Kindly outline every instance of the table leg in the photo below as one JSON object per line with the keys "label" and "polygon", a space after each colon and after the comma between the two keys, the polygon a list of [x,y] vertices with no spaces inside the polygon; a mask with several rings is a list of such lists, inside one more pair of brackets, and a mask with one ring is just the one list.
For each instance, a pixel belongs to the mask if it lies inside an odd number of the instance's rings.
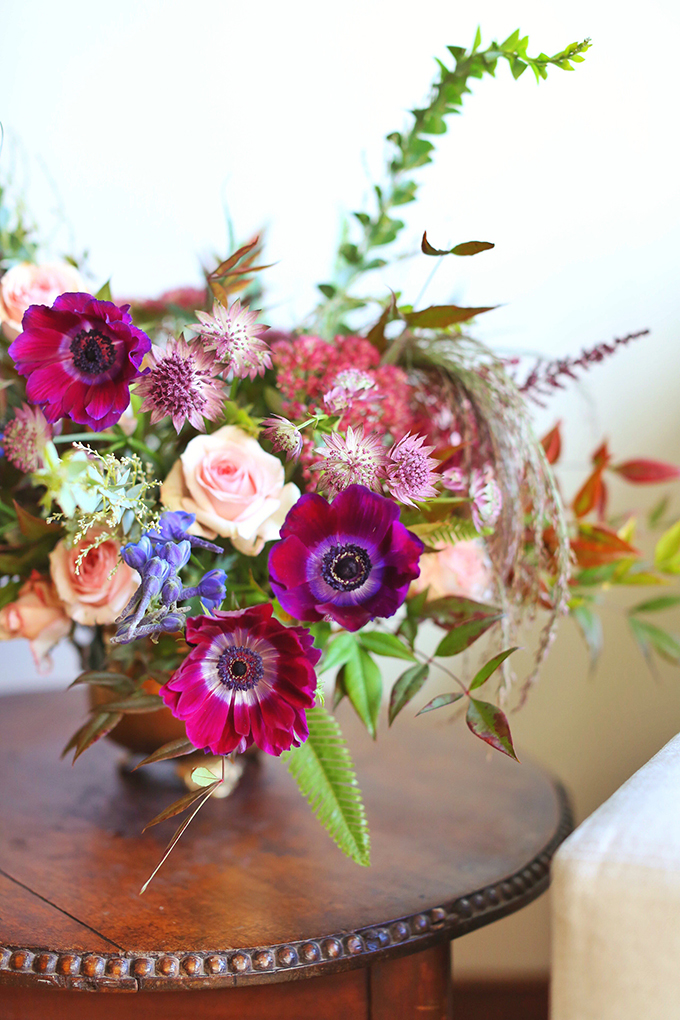
{"label": "table leg", "polygon": [[452,1020],[452,979],[450,942],[445,940],[428,949],[408,956],[392,959],[386,959],[371,966],[369,974],[369,1020],[419,1020]]}

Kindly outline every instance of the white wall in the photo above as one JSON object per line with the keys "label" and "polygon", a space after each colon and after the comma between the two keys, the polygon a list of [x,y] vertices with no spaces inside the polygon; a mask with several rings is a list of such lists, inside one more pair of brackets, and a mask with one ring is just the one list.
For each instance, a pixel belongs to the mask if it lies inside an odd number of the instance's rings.
{"label": "white wall", "polygon": [[[538,87],[528,71],[517,84],[503,66],[496,81],[477,82],[462,116],[439,143],[437,165],[423,170],[421,202],[407,209],[413,248],[425,227],[435,245],[477,238],[496,241],[496,249],[471,260],[444,260],[426,299],[503,305],[479,322],[478,335],[500,349],[566,353],[648,326],[653,332],[538,413],[538,428],[547,429],[558,416],[566,422],[565,488],[572,491],[592,449],[606,433],[620,458],[649,455],[680,461],[678,393],[678,307],[677,71],[673,45],[680,19],[675,0],[542,2],[538,0],[488,0],[464,4],[441,0],[350,0],[338,6],[303,0],[246,4],[172,0],[107,4],[6,0],[1,18],[0,115],[11,143],[1,157],[6,168],[14,151],[17,175],[37,216],[47,224],[60,204],[66,223],[54,235],[55,250],[88,248],[98,282],[111,276],[116,294],[149,294],[200,279],[199,262],[227,249],[224,209],[228,208],[240,239],[267,225],[270,287],[268,321],[284,327],[295,324],[314,302],[314,284],[327,278],[341,210],[358,208],[370,191],[365,166],[377,177],[385,151],[383,136],[409,122],[403,111],[420,102],[447,43],[469,45],[479,21],[486,41],[507,36],[517,25],[530,35],[533,51],[553,52],[589,34],[595,43],[585,62],[572,74],[555,71]],[[588,680],[585,654],[568,624],[530,706],[513,723],[517,742],[563,776],[574,790],[580,815],[590,810],[680,727],[680,682],[668,668],[652,681],[612,609],[607,620],[608,652],[599,676]],[[547,968],[547,908],[545,899],[528,911],[460,942],[458,972],[517,973]],[[388,277],[414,298],[433,264],[417,258]],[[614,501],[621,510],[639,499],[641,492],[614,486]],[[26,658],[8,670],[3,684],[29,674]]]}

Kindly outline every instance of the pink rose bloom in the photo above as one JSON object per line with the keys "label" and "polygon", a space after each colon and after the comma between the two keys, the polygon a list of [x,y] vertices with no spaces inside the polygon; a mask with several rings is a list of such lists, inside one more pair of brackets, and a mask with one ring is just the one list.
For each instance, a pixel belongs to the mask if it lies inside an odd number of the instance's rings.
{"label": "pink rose bloom", "polygon": [[266,541],[278,539],[280,528],[289,510],[300,496],[300,490],[292,483],[285,484],[283,463],[264,450],[255,439],[236,426],[228,425],[209,435],[196,437],[190,441],[181,457],[174,465],[161,488],[161,502],[171,510],[183,510],[196,515],[196,521],[188,531],[210,539],[220,536],[228,537],[237,549],[247,555],[258,555]]}
{"label": "pink rose bloom", "polygon": [[120,543],[111,537],[86,553],[76,573],[76,562],[82,550],[89,547],[101,532],[93,529],[79,543],[69,548],[62,539],[50,554],[50,570],[57,592],[64,604],[69,617],[80,624],[89,625],[114,623],[141,582],[137,572],[119,559]]}
{"label": "pink rose bloom", "polygon": [[477,601],[484,601],[491,593],[492,574],[490,562],[483,543],[475,539],[441,545],[438,552],[423,554],[420,559],[420,576],[411,583],[409,594],[414,595],[429,587],[428,600],[451,596],[459,596]]}
{"label": "pink rose bloom", "polygon": [[19,590],[16,601],[4,606],[0,612],[0,641],[15,638],[25,638],[29,640],[32,653],[39,673],[51,669],[52,663],[48,653],[55,644],[69,633],[72,624],[51,581],[34,570],[29,578]]}
{"label": "pink rose bloom", "polygon": [[44,305],[51,306],[56,298],[64,292],[83,292],[87,289],[78,270],[69,264],[63,262],[40,265],[24,262],[9,269],[0,280],[0,322],[7,338],[14,340],[22,331],[22,317],[30,305]]}

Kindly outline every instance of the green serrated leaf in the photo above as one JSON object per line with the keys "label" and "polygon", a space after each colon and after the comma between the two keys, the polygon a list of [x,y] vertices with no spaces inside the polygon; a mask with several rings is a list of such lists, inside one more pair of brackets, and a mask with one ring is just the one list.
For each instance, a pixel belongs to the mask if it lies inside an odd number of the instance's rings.
{"label": "green serrated leaf", "polygon": [[367,652],[357,644],[355,653],[349,658],[344,667],[344,684],[348,698],[373,739],[377,736],[377,722],[382,696],[382,681],[380,669]]}
{"label": "green serrated leaf", "polygon": [[421,689],[429,675],[429,664],[424,663],[412,667],[404,672],[395,683],[391,692],[388,714],[389,725],[391,726],[397,716],[401,711]]}
{"label": "green serrated leaf", "polygon": [[513,652],[517,650],[517,646],[504,650],[496,655],[480,668],[469,686],[469,690],[473,690],[483,685],[495,671]]}
{"label": "green serrated leaf", "polygon": [[381,656],[398,658],[414,661],[415,657],[410,649],[409,649],[395,635],[376,631],[362,632],[359,638],[361,645],[369,651]]}
{"label": "green serrated leaf", "polygon": [[317,673],[321,674],[325,671],[345,665],[356,652],[357,646],[357,637],[352,633],[344,631],[333,637],[327,647],[320,665],[317,669]]}
{"label": "green serrated leaf", "polygon": [[416,715],[418,716],[431,711],[453,704],[463,698],[463,692],[453,692],[439,695],[426,704]]}
{"label": "green serrated leaf", "polygon": [[495,616],[479,616],[460,624],[456,625],[446,634],[437,647],[435,655],[439,657],[455,656],[469,647],[477,640],[492,626],[501,619],[501,615]]}
{"label": "green serrated leaf", "polygon": [[358,864],[365,866],[370,865],[370,841],[364,806],[351,757],[336,720],[324,708],[316,707],[306,712],[310,736],[300,747],[284,753],[284,758],[303,795],[307,800],[314,814],[343,852]]}
{"label": "green serrated leaf", "polygon": [[490,703],[471,698],[467,711],[466,722],[472,733],[491,746],[517,761],[507,719],[501,710]]}

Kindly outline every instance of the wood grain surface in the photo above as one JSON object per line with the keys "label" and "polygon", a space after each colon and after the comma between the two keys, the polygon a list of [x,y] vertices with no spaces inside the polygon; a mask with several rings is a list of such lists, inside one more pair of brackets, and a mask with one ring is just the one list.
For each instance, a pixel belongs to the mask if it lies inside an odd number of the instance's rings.
{"label": "wood grain surface", "polygon": [[157,862],[177,820],[141,834],[142,827],[178,793],[144,774],[124,775],[117,767],[121,751],[103,740],[72,766],[58,755],[85,711],[81,693],[0,698],[0,982],[31,984],[39,980],[63,987],[161,990],[267,983],[335,973],[426,949],[520,907],[546,888],[550,856],[569,829],[568,811],[558,788],[538,767],[511,761],[476,741],[464,728],[403,719],[373,743],[348,711],[340,719],[352,748],[371,826],[373,866],[360,869],[337,850],[310,812],[282,762],[265,756],[249,765],[240,786],[229,799],[208,802],[143,897],[137,892]]}

